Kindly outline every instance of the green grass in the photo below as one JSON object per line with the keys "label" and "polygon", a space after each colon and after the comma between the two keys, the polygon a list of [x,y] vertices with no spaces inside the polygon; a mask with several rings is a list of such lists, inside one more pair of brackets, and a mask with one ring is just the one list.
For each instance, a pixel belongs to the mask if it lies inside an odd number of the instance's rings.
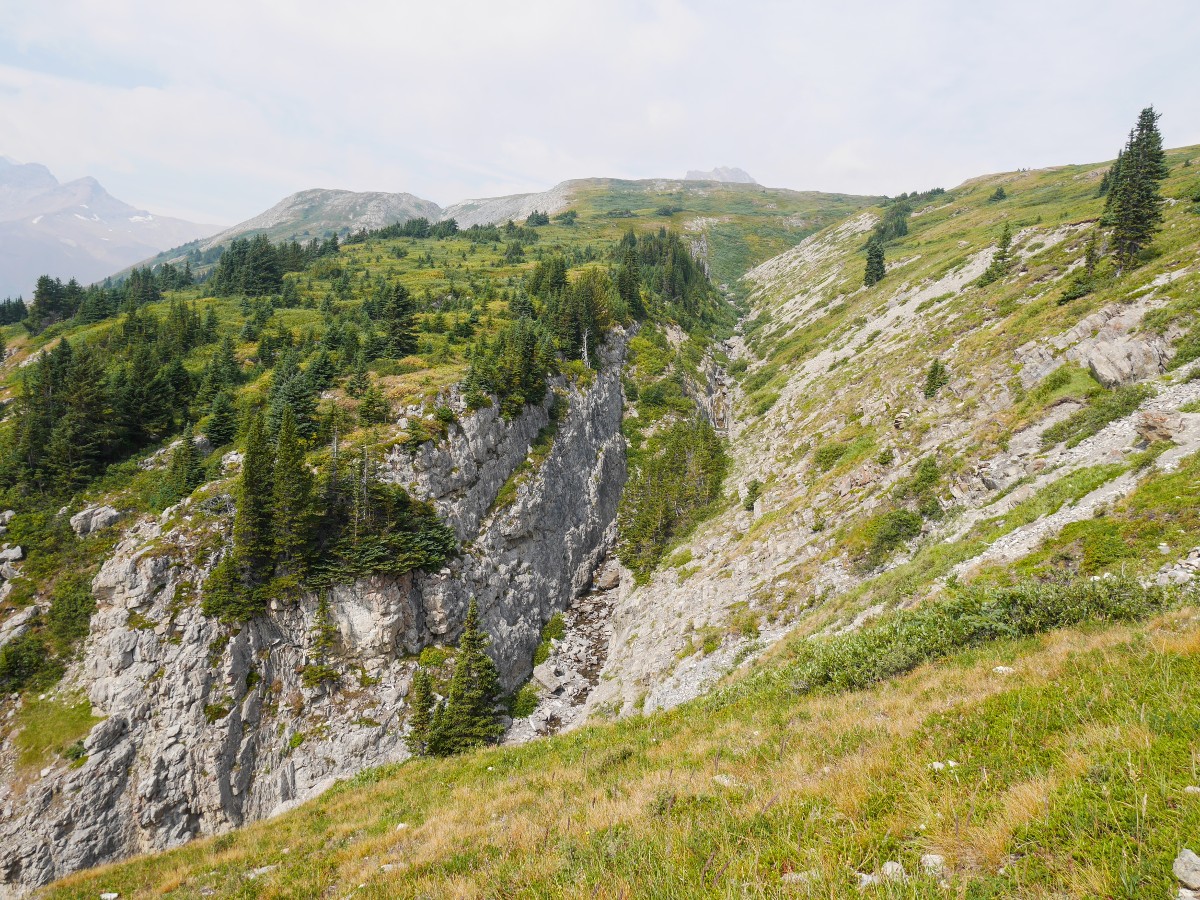
{"label": "green grass", "polygon": [[[925,644],[936,658],[894,678],[873,661],[886,655],[888,622],[851,641],[872,642],[875,653],[827,654],[822,665],[802,646],[718,697],[664,713],[590,727],[520,747],[369,770],[288,815],[226,835],[66,879],[45,892],[50,898],[84,898],[114,890],[124,897],[242,895],[266,898],[353,894],[364,897],[771,897],[785,894],[784,874],[812,871],[818,897],[856,896],[857,875],[897,859],[915,878],[877,892],[890,897],[1163,897],[1174,889],[1170,860],[1200,828],[1200,805],[1182,790],[1196,779],[1195,744],[1200,708],[1188,699],[1200,674],[1200,635],[1194,610],[1132,625],[1160,605],[1114,589],[1104,597],[1087,587],[1044,616],[1038,603],[998,604],[1018,615],[981,617],[1000,629],[1016,620],[1032,630],[1098,611],[1123,623],[995,639],[964,648],[957,619],[926,622],[952,628],[953,640]],[[930,851],[946,856],[948,891],[920,875],[919,856]],[[800,671],[826,679],[820,691],[790,689]],[[277,867],[250,883],[244,873],[262,866]],[[992,673],[999,663],[1015,668],[1011,676]]]}
{"label": "green grass", "polygon": [[102,720],[93,716],[90,700],[77,695],[63,697],[51,696],[44,699],[28,698],[16,717],[16,731],[14,742],[17,752],[17,766],[27,769],[37,769],[52,762],[57,758],[65,758],[74,744],[84,738],[93,726]]}
{"label": "green grass", "polygon": [[[1194,499],[1200,494],[1200,453],[1185,459],[1176,471],[1169,473],[1150,471],[1131,494],[1097,517],[1069,524],[1034,553],[1019,562],[1018,571],[1031,574],[1074,572],[1090,575],[1120,571],[1148,574],[1200,544],[1200,511]],[[1167,553],[1159,552],[1160,545],[1166,545]]]}

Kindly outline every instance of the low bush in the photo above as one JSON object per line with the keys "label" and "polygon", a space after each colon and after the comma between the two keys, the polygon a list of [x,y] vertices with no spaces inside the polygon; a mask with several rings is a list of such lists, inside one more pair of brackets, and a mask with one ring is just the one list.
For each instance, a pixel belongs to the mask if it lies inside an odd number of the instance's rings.
{"label": "low bush", "polygon": [[1097,393],[1091,399],[1088,406],[1076,412],[1066,419],[1046,429],[1041,437],[1043,450],[1065,441],[1068,448],[1073,447],[1099,432],[1110,423],[1131,414],[1154,393],[1150,387],[1143,385],[1131,385]]}
{"label": "low bush", "polygon": [[1082,578],[1059,582],[1025,580],[1010,584],[957,586],[947,599],[888,614],[861,630],[847,634],[797,641],[788,648],[793,658],[782,667],[751,678],[714,697],[714,702],[723,704],[767,681],[771,686],[795,694],[862,689],[886,679],[909,672],[923,663],[995,640],[1024,637],[1090,622],[1135,622],[1166,610],[1180,600],[1178,589],[1143,584],[1132,577]]}

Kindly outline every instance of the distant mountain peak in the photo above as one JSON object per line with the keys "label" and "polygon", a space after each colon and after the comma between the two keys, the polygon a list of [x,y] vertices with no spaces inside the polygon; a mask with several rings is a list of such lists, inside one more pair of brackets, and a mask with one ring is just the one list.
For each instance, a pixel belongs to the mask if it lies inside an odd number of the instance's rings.
{"label": "distant mountain peak", "polygon": [[74,277],[84,283],[94,281],[163,250],[214,233],[216,226],[200,225],[168,217],[159,217],[112,197],[94,177],[86,176],[61,184],[46,166],[36,163],[19,163],[5,156],[0,159],[0,297],[29,293],[38,276],[45,274],[65,278]]}
{"label": "distant mountain peak", "polygon": [[688,170],[684,180],[695,181],[711,181],[727,183],[758,184],[746,171],[736,167],[725,167],[719,166],[710,171]]}

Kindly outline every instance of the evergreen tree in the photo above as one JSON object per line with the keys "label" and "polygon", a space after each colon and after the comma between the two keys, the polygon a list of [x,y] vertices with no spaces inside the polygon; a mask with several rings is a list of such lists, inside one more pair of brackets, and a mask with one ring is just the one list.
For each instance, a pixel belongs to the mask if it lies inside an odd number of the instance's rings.
{"label": "evergreen tree", "polygon": [[408,719],[409,731],[406,737],[406,743],[409,750],[415,756],[423,755],[427,750],[429,741],[434,701],[430,676],[423,668],[418,667],[414,673],[410,694],[410,713]]}
{"label": "evergreen tree", "polygon": [[303,447],[296,431],[295,419],[290,409],[284,409],[278,437],[273,475],[272,508],[273,554],[275,563],[291,573],[303,569],[307,550],[312,543],[314,520],[313,479],[306,462]]}
{"label": "evergreen tree", "polygon": [[1112,227],[1114,253],[1119,269],[1131,265],[1140,251],[1149,245],[1162,220],[1160,184],[1167,177],[1168,169],[1157,122],[1160,116],[1151,106],[1142,111],[1114,170],[1102,223]]}
{"label": "evergreen tree", "polygon": [[457,753],[491,742],[503,731],[496,721],[494,707],[500,693],[498,676],[494,663],[485,651],[490,639],[479,626],[477,603],[473,597],[470,603],[444,708],[435,727],[431,726],[430,751],[442,755]]}
{"label": "evergreen tree", "polygon": [[238,500],[233,529],[233,545],[240,581],[248,588],[258,587],[269,574],[272,565],[275,542],[272,524],[272,509],[274,486],[273,462],[262,413],[256,413],[251,420],[243,460]]}
{"label": "evergreen tree", "polygon": [[360,352],[356,356],[351,374],[346,383],[346,393],[355,398],[361,397],[371,385],[368,375],[366,359],[364,353]]}
{"label": "evergreen tree", "polygon": [[622,264],[619,270],[617,280],[617,287],[618,293],[633,316],[639,319],[644,317],[646,312],[641,296],[641,278],[637,254],[635,247],[626,247]]}
{"label": "evergreen tree", "polygon": [[923,393],[926,398],[933,398],[949,381],[949,373],[941,361],[935,359],[927,372]]}
{"label": "evergreen tree", "polygon": [[884,258],[884,242],[877,236],[873,236],[868,242],[866,250],[867,256],[866,270],[864,276],[864,284],[869,287],[878,283],[886,276],[886,268]]}
{"label": "evergreen tree", "polygon": [[391,407],[376,383],[372,382],[363,394],[358,411],[360,421],[365,425],[383,424],[391,416]]}
{"label": "evergreen tree", "polygon": [[210,410],[210,416],[206,431],[206,435],[214,448],[223,446],[231,442],[236,435],[237,424],[234,406],[229,394],[222,390],[213,398]]}
{"label": "evergreen tree", "polygon": [[415,316],[414,307],[410,293],[403,285],[397,284],[392,290],[384,308],[384,324],[386,332],[385,344],[387,356],[397,359],[413,354],[418,346],[414,326]]}
{"label": "evergreen tree", "polygon": [[204,471],[200,455],[195,444],[192,425],[188,424],[185,428],[179,443],[172,453],[170,462],[166,471],[164,481],[164,499],[169,503],[173,503],[191,494],[204,480]]}

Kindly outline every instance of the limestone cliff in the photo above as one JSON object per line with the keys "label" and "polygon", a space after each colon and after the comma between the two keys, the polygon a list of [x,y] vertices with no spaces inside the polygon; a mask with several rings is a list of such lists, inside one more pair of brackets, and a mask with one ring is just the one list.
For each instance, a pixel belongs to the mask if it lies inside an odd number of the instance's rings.
{"label": "limestone cliff", "polygon": [[[179,507],[129,527],[93,582],[98,609],[81,659],[55,691],[65,698],[82,691],[101,720],[87,736],[79,762],[50,768],[26,785],[12,779],[12,747],[5,747],[7,782],[0,797],[0,896],[14,894],[83,867],[178,844],[278,813],[368,766],[404,759],[405,697],[417,653],[426,646],[455,640],[469,599],[476,596],[505,685],[511,688],[528,676],[541,625],[587,587],[605,551],[625,476],[621,379],[625,335],[618,330],[607,341],[602,368],[588,385],[555,378],[545,403],[508,422],[492,408],[469,414],[454,397],[460,416],[445,438],[410,452],[396,450],[385,460],[383,476],[434,502],[463,542],[463,552],[439,572],[373,577],[329,589],[328,602],[339,636],[337,685],[305,683],[305,666],[313,660],[318,598],[314,593],[232,630],[201,614],[198,590],[229,527],[230,504],[225,496]],[[557,404],[557,432],[548,455],[523,475],[511,503],[493,510],[501,488],[525,461],[534,437],[550,424],[550,404]]]}

